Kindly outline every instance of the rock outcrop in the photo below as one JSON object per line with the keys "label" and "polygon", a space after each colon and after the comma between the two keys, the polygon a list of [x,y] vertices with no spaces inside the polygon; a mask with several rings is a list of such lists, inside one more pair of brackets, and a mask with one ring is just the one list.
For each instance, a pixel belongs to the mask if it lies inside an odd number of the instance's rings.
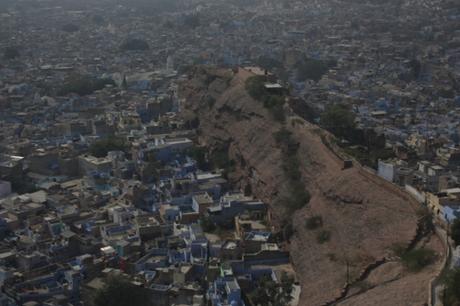
{"label": "rock outcrop", "polygon": [[[297,273],[302,286],[301,305],[341,304],[346,305],[423,305],[428,299],[428,284],[438,266],[433,265],[416,274],[405,271],[400,263],[384,261],[368,274],[372,282],[372,288],[360,291],[352,290],[355,281],[368,266],[392,256],[392,250],[395,245],[408,245],[417,234],[417,204],[358,166],[343,170],[343,161],[323,143],[326,132],[292,114],[284,124],[299,144],[298,155],[306,188],[311,194],[310,203],[290,217],[295,228],[295,232],[288,246]],[[271,119],[271,115],[263,105],[249,96],[245,89],[245,80],[252,74],[244,70],[235,71],[197,67],[180,87],[180,94],[183,99],[182,112],[185,118],[196,123],[200,143],[211,148],[224,144],[228,147],[230,158],[236,162],[236,170],[231,175],[232,180],[244,186],[249,183],[255,195],[270,204],[278,225],[285,219],[285,205],[283,201],[289,191],[288,181],[283,170],[283,154],[273,136],[284,125]],[[310,230],[305,227],[306,218],[313,215],[322,217],[323,224],[321,229]],[[327,231],[331,238],[325,242],[318,242],[319,231]],[[337,298],[342,296],[347,283],[351,284],[346,296],[335,302]],[[442,246],[434,240],[435,250],[442,256]],[[387,278],[385,273],[390,274],[391,282]]]}

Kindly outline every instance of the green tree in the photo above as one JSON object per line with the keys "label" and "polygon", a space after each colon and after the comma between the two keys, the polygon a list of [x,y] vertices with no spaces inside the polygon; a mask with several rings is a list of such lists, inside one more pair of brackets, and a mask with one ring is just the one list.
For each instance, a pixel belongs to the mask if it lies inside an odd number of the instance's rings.
{"label": "green tree", "polygon": [[291,181],[290,184],[290,194],[286,201],[287,203],[287,208],[289,213],[291,214],[307,205],[310,201],[311,196],[310,194],[305,188],[304,184],[300,181],[301,177],[298,181]]}
{"label": "green tree", "polygon": [[409,66],[411,70],[413,76],[416,80],[419,77],[422,69],[422,65],[420,61],[417,59],[413,59],[409,62]]}
{"label": "green tree", "polygon": [[235,170],[236,163],[235,160],[229,158],[229,144],[223,143],[219,143],[215,148],[215,149],[210,152],[209,157],[209,161],[212,168],[217,169],[223,169],[224,173],[224,176],[228,176],[227,175]]}
{"label": "green tree", "polygon": [[200,26],[202,22],[201,17],[199,14],[188,14],[190,15],[185,15],[183,21],[185,26],[188,28],[194,29]]}
{"label": "green tree", "polygon": [[123,51],[144,51],[149,49],[150,48],[148,43],[144,40],[135,38],[128,38],[130,39],[127,39],[121,44],[120,49]]}
{"label": "green tree", "polygon": [[264,96],[267,94],[265,88],[265,77],[261,76],[254,76],[248,78],[245,83],[245,87],[250,96],[256,100],[260,100],[259,101],[263,100]]}
{"label": "green tree", "polygon": [[421,248],[421,249],[412,250],[404,253],[401,257],[401,259],[406,268],[413,272],[417,272],[433,262],[435,258],[435,252],[430,249]]}
{"label": "green tree", "polygon": [[321,116],[321,123],[323,127],[330,131],[337,136],[346,137],[350,132],[354,130],[355,126],[355,114],[351,111],[350,107],[344,104],[333,104],[335,105],[328,106]]}
{"label": "green tree", "polygon": [[68,94],[73,93],[77,94],[81,96],[92,94],[94,91],[103,89],[107,85],[115,85],[115,83],[112,79],[104,78],[100,79],[96,78],[86,75],[74,74],[66,78],[63,85],[58,92],[58,94],[63,96]]}
{"label": "green tree", "polygon": [[275,68],[283,68],[283,66],[282,62],[281,62],[276,59],[264,56],[262,56],[258,58],[257,61],[258,66],[259,66],[265,69],[271,70]]}
{"label": "green tree", "polygon": [[244,191],[244,195],[247,196],[251,196],[252,194],[252,187],[250,183],[247,183],[245,186]]}
{"label": "green tree", "polygon": [[317,235],[317,242],[320,244],[322,244],[329,241],[331,236],[331,235],[330,231],[326,230],[321,230]]}
{"label": "green tree", "polygon": [[282,104],[276,104],[276,105],[272,107],[269,109],[272,116],[275,121],[283,123],[285,122],[286,116],[284,112],[284,109]]}
{"label": "green tree", "polygon": [[76,25],[71,23],[69,23],[64,25],[63,24],[62,30],[69,33],[73,33],[79,31],[79,26]]}
{"label": "green tree", "polygon": [[452,270],[447,273],[444,280],[445,288],[444,294],[443,297],[443,302],[444,306],[460,306],[460,269],[458,268],[453,270]]}
{"label": "green tree", "polygon": [[209,217],[203,217],[200,219],[200,223],[202,228],[204,232],[209,232],[207,233],[214,232],[217,228],[216,226]]}
{"label": "green tree", "polygon": [[283,107],[285,103],[285,99],[284,95],[272,94],[265,88],[266,77],[262,76],[254,76],[248,78],[245,82],[245,88],[249,95],[254,99],[263,103],[265,108],[269,110],[274,120],[281,122],[285,122],[285,115]]}
{"label": "green tree", "polygon": [[93,16],[92,15],[92,20],[95,24],[100,25],[104,24],[105,20],[103,16],[97,14]]}
{"label": "green tree", "polygon": [[289,304],[292,299],[292,295],[294,280],[285,273],[283,273],[279,282],[275,282],[274,280],[269,277],[262,277],[257,283],[254,290],[248,294],[248,298],[250,299],[253,305],[262,306],[284,306]]}
{"label": "green tree", "polygon": [[283,128],[273,134],[273,136],[276,142],[280,145],[286,145],[288,146],[292,144],[292,132],[291,132],[285,128]]}
{"label": "green tree", "polygon": [[451,226],[451,236],[454,241],[456,246],[460,245],[460,219],[455,219],[455,220]]}
{"label": "green tree", "polygon": [[285,302],[284,306],[285,305],[291,301],[292,297],[293,287],[294,283],[294,279],[291,277],[286,274],[288,273],[282,273],[281,277],[280,288],[280,302]]}
{"label": "green tree", "polygon": [[194,146],[188,150],[188,155],[197,162],[197,165],[200,170],[204,170],[205,171],[209,170],[209,165],[206,154],[207,154],[207,151],[205,147]]}
{"label": "green tree", "polygon": [[19,48],[10,46],[10,47],[5,48],[4,53],[4,58],[7,59],[14,59],[20,56]]}
{"label": "green tree", "polygon": [[298,81],[312,80],[317,82],[321,79],[324,74],[328,72],[329,68],[328,63],[323,61],[309,58],[306,59],[298,63],[297,77]]}
{"label": "green tree", "polygon": [[128,89],[128,85],[127,81],[126,76],[124,76],[122,82],[121,87],[123,90],[127,90]]}
{"label": "green tree", "polygon": [[96,157],[106,157],[109,151],[123,151],[127,152],[129,147],[127,142],[123,139],[118,137],[112,136],[105,139],[102,139],[95,142],[90,146],[89,150],[91,154],[92,155]]}
{"label": "green tree", "polygon": [[295,231],[294,227],[292,223],[292,220],[285,220],[283,223],[281,235],[283,237],[281,237],[284,241],[288,241],[289,242],[291,237],[294,235]]}
{"label": "green tree", "polygon": [[109,278],[103,288],[99,289],[96,293],[93,300],[94,306],[129,306],[133,305],[140,306],[149,306],[153,305],[150,301],[149,295],[147,290],[138,286],[134,285],[124,278],[119,276]]}
{"label": "green tree", "polygon": [[292,133],[284,127],[272,135],[283,153],[283,165],[282,163],[283,170],[288,180],[289,194],[284,200],[288,214],[291,214],[295,211],[305,206],[310,200],[310,195],[302,181],[301,165],[298,156],[299,145],[292,137]]}

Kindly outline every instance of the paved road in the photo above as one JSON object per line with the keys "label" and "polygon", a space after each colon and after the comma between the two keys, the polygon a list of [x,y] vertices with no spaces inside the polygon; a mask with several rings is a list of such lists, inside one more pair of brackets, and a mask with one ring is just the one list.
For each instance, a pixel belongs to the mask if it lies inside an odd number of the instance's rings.
{"label": "paved road", "polygon": [[299,303],[300,295],[301,291],[301,287],[298,285],[294,285],[292,294],[291,294],[293,298],[289,304],[289,306],[297,306]]}
{"label": "paved road", "polygon": [[433,306],[443,306],[442,299],[442,294],[444,287],[444,285],[439,285],[434,288],[434,297],[432,301],[433,301]]}
{"label": "paved road", "polygon": [[[453,260],[451,244],[448,239],[447,236],[448,238],[446,231],[439,226],[436,225],[436,232],[439,236],[447,245],[449,249],[448,253],[446,254],[448,262],[446,262],[445,267],[442,268],[446,268],[450,269],[453,266],[454,262]],[[438,281],[437,280],[434,286],[433,286],[431,294],[432,294],[432,301],[431,299],[432,305],[430,306],[443,306],[442,299],[442,295],[444,287],[444,285]]]}

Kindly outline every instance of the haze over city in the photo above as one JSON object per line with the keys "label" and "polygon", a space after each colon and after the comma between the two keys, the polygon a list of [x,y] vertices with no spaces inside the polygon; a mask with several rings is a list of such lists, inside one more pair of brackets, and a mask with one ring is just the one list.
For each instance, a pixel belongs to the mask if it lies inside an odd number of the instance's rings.
{"label": "haze over city", "polygon": [[455,0],[49,0],[0,0],[0,287],[0,306],[333,306],[460,306],[460,2]]}

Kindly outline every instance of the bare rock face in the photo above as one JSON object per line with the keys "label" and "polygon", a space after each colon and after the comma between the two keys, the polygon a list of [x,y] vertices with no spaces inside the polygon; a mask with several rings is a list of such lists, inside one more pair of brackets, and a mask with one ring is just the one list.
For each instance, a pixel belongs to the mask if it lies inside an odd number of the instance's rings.
{"label": "bare rock face", "polygon": [[208,146],[211,150],[221,144],[226,144],[231,158],[238,163],[237,171],[231,176],[234,181],[248,181],[252,184],[253,190],[259,198],[266,200],[272,200],[284,178],[284,174],[281,168],[281,153],[272,135],[281,128],[280,124],[266,119],[270,117],[267,111],[257,102],[248,96],[244,88],[244,80],[249,74],[234,76],[231,71],[209,70],[202,68],[197,68],[193,78],[181,85],[181,93],[185,101],[182,111],[185,117],[193,121],[195,117],[199,119],[199,138],[201,144]]}
{"label": "bare rock face", "polygon": [[[320,136],[326,132],[294,115],[286,120],[285,127],[292,132],[292,136],[299,144],[298,156],[300,160],[302,174],[311,197],[310,203],[292,216],[295,232],[288,247],[302,287],[300,305],[331,305],[335,304],[354,305],[368,305],[363,300],[373,300],[375,305],[423,305],[428,299],[428,284],[438,268],[435,264],[416,275],[405,271],[399,262],[386,262],[392,255],[392,246],[409,244],[417,234],[417,204],[390,185],[357,166],[343,171],[343,162],[325,146]],[[252,74],[244,70],[236,72],[199,67],[193,71],[190,79],[181,85],[180,92],[184,100],[182,113],[187,120],[199,122],[198,131],[200,142],[210,148],[223,143],[227,144],[230,157],[236,162],[236,170],[230,178],[244,187],[247,183],[251,184],[254,195],[270,204],[274,215],[275,222],[285,219],[284,199],[289,190],[283,167],[283,155],[273,136],[283,125],[273,120],[261,103],[252,99],[245,90],[245,80]],[[323,225],[317,229],[306,229],[306,219],[312,216],[321,216]],[[372,275],[372,290],[353,290],[352,284],[365,282]],[[378,269],[395,271],[391,283],[384,277],[375,277]],[[442,255],[442,246],[438,243],[432,243],[439,254],[438,265]],[[326,242],[317,239],[321,232],[327,232],[329,237]],[[390,288],[391,294],[383,289]]]}

